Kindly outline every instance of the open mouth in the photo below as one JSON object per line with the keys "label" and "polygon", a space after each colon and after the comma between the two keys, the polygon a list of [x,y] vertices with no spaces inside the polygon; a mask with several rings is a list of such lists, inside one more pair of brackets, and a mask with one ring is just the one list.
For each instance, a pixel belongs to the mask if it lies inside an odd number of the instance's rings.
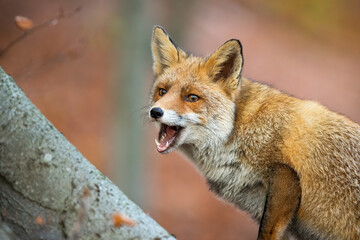
{"label": "open mouth", "polygon": [[169,126],[165,124],[161,124],[159,135],[159,140],[155,139],[155,142],[157,147],[157,151],[161,153],[164,152],[170,148],[175,145],[177,137],[178,137],[180,132],[182,128],[178,126]]}

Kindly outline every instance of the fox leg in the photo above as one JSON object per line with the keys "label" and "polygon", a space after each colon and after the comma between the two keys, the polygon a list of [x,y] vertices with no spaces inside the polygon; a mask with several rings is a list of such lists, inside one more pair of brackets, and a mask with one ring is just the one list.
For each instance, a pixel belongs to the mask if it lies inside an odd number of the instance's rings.
{"label": "fox leg", "polygon": [[260,225],[258,240],[283,240],[288,239],[288,235],[286,232],[287,227],[291,221],[299,206],[301,195],[301,189],[298,176],[297,176],[296,172],[286,165],[276,164],[274,167],[270,177],[269,188],[267,195],[263,216]]}

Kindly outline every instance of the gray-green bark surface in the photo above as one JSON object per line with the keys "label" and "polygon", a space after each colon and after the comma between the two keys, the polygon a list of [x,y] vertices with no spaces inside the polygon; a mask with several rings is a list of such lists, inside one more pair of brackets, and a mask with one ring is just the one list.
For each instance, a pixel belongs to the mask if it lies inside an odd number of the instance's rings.
{"label": "gray-green bark surface", "polygon": [[[0,68],[0,218],[13,232],[17,239],[70,239],[74,229],[79,229],[79,237],[73,236],[72,239],[175,239],[125,196],[109,179],[104,176],[80,154],[77,150],[41,113],[31,102],[9,76]],[[134,227],[124,226],[119,228],[113,227],[111,216],[116,212],[125,214],[137,223]],[[36,218],[40,216],[43,221],[40,225]],[[78,220],[84,212],[86,217],[82,220]],[[84,189],[88,189],[89,195],[83,194]],[[80,228],[76,228],[76,224],[81,224]]]}

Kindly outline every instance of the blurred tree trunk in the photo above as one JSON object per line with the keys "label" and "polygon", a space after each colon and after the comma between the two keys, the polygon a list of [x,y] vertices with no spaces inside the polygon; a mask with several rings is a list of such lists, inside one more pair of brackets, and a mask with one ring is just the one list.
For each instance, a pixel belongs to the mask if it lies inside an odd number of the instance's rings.
{"label": "blurred tree trunk", "polygon": [[117,172],[112,174],[115,184],[121,188],[132,200],[141,206],[145,205],[144,204],[145,197],[143,184],[144,180],[144,162],[141,160],[144,159],[143,151],[139,151],[139,149],[144,149],[143,140],[143,135],[144,129],[140,114],[134,113],[140,113],[146,98],[142,97],[144,79],[146,79],[146,74],[144,70],[147,62],[145,58],[149,50],[149,45],[151,33],[151,29],[147,29],[143,22],[146,22],[146,1],[138,0],[125,0],[119,8],[119,17],[123,30],[119,39],[121,46],[118,53],[119,59],[116,61],[121,63],[118,69],[116,83],[117,84],[115,95],[117,97],[114,109],[115,113],[116,128],[117,128],[115,139],[116,146],[115,151],[116,160],[115,163]]}
{"label": "blurred tree trunk", "polygon": [[[116,163],[116,173],[112,173],[112,178],[117,185],[134,201],[141,206],[147,206],[146,187],[142,184],[145,182],[144,173],[144,151],[139,151],[139,149],[144,149],[144,124],[141,120],[142,117],[147,116],[146,105],[148,103],[149,85],[153,77],[151,69],[151,51],[150,46],[152,30],[154,26],[149,19],[147,10],[151,8],[152,3],[140,0],[124,0],[119,8],[118,22],[121,22],[121,35],[118,40],[120,48],[118,53],[119,59],[115,62],[120,62],[121,64],[118,69],[116,81],[117,85],[115,93],[117,97],[114,109],[115,113],[117,130],[114,142],[119,143],[115,149]],[[193,2],[189,0],[181,1],[166,1],[159,1],[166,9],[171,17],[171,21],[163,21],[168,23],[167,29],[174,34],[174,39],[181,40],[183,30],[186,25],[182,19],[186,19],[190,11]]]}
{"label": "blurred tree trunk", "polygon": [[[21,90],[5,72],[0,68],[0,227],[0,237],[7,237],[7,239],[149,239],[175,239],[131,201],[115,186],[81,155],[73,145],[59,132],[54,127],[29,100]],[[124,226],[116,228],[111,216],[116,213],[121,213],[136,221],[136,226]],[[12,233],[8,232],[10,227]]]}

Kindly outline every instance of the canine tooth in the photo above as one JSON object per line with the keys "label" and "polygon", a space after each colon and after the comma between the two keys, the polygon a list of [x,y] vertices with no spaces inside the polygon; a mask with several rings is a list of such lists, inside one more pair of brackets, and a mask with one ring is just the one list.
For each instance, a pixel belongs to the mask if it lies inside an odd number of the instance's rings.
{"label": "canine tooth", "polygon": [[160,144],[156,138],[155,137],[155,142],[158,147]]}
{"label": "canine tooth", "polygon": [[167,140],[165,148],[168,148],[169,144],[169,142]]}

